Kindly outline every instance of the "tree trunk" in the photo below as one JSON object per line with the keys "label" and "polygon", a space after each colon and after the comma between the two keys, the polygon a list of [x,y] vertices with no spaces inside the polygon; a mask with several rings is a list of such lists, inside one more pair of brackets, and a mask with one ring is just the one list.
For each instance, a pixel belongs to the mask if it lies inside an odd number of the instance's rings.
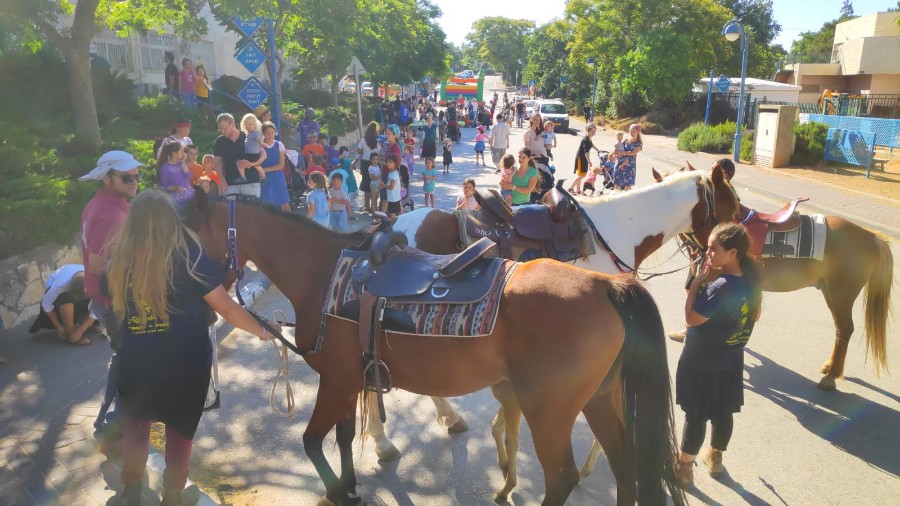
{"label": "tree trunk", "polygon": [[338,107],[338,95],[339,91],[340,79],[331,76],[330,81],[330,89],[332,97],[333,106]]}
{"label": "tree trunk", "polygon": [[85,48],[72,47],[64,52],[74,121],[76,141],[86,148],[94,152],[99,148],[101,141],[101,135],[93,90],[89,56]]}

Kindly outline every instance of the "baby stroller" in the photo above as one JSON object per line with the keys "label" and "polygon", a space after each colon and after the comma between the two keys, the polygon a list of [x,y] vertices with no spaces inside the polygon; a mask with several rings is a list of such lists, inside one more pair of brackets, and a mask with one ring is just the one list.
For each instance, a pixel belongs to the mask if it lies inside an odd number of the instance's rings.
{"label": "baby stroller", "polygon": [[410,178],[409,168],[405,164],[401,164],[399,169],[401,181],[401,208],[409,208],[409,212],[415,210],[415,204],[410,191],[409,192]]}
{"label": "baby stroller", "polygon": [[460,130],[459,125],[457,121],[449,121],[447,128],[447,135],[453,143],[459,144],[460,140]]}
{"label": "baby stroller", "polygon": [[307,206],[307,201],[306,196],[309,190],[308,185],[305,179],[302,175],[297,173],[297,169],[302,172],[305,170],[305,163],[302,157],[297,157],[297,165],[295,166],[293,160],[289,157],[285,157],[286,166],[291,176],[287,179],[288,185],[290,204],[291,209],[295,212],[305,213]]}
{"label": "baby stroller", "polygon": [[603,178],[602,187],[599,192],[601,194],[606,190],[613,190],[615,186],[611,172],[615,167],[615,163],[610,160],[610,152],[601,150],[600,162],[601,174]]}

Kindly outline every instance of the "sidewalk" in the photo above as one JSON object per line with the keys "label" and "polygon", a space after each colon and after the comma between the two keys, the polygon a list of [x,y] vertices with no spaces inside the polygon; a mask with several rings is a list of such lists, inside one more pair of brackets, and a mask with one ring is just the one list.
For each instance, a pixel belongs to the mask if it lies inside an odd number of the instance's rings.
{"label": "sidewalk", "polygon": [[[808,177],[788,174],[778,169],[769,169],[743,163],[737,166],[733,183],[739,193],[748,190],[785,203],[793,198],[803,196],[810,197],[809,201],[800,205],[802,212],[814,212],[844,217],[862,226],[885,234],[895,239],[900,239],[900,202],[890,199],[843,188]],[[679,151],[676,146],[677,138],[659,135],[644,135],[644,152],[638,157],[639,171],[653,167],[660,171],[678,170],[687,160],[697,169],[708,170],[716,159],[731,156]],[[601,146],[614,144],[612,130],[598,131],[597,144]],[[583,130],[583,124],[573,122],[573,127]],[[772,212],[778,208],[774,207],[763,211]]]}
{"label": "sidewalk", "polygon": [[[90,334],[92,345],[81,347],[66,345],[52,331],[29,335],[25,324],[0,333],[0,354],[8,360],[0,369],[0,499],[0,505],[105,505],[123,488],[119,478],[119,461],[109,461],[99,451],[93,436],[93,424],[104,394],[110,351],[107,341],[96,334]],[[143,501],[145,505],[158,505],[164,460],[151,449]],[[242,284],[244,297],[250,305],[261,296],[268,282],[262,274],[248,270],[247,280]],[[198,505],[216,504],[207,496],[201,493]],[[232,328],[222,326],[218,331],[219,338],[225,337]]]}

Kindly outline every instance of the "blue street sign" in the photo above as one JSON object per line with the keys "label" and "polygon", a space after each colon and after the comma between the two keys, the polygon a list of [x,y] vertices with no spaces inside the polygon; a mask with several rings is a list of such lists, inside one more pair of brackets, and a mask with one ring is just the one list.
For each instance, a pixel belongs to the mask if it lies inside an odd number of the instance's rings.
{"label": "blue street sign", "polygon": [[249,42],[240,49],[234,57],[251,73],[255,72],[265,61],[266,57],[265,53],[253,42]]}
{"label": "blue street sign", "polygon": [[423,83],[428,84],[429,82],[429,77],[424,77],[423,79]]}
{"label": "blue street sign", "polygon": [[536,85],[536,81],[533,79],[529,81],[529,86],[534,86]]}
{"label": "blue street sign", "polygon": [[567,76],[563,75],[561,76],[560,77],[560,81],[563,82],[567,82]]}
{"label": "blue street sign", "polygon": [[731,82],[728,77],[723,74],[719,76],[719,78],[715,81],[714,86],[719,92],[723,93],[727,93],[731,84]]}
{"label": "blue street sign", "polygon": [[255,32],[261,27],[264,22],[263,18],[259,17],[251,19],[243,19],[236,17],[232,21],[235,27],[246,37],[252,37]]}
{"label": "blue street sign", "polygon": [[269,93],[264,88],[258,79],[251,77],[246,83],[243,88],[239,91],[237,95],[242,101],[246,105],[251,109],[255,109],[260,105],[264,103],[269,96]]}

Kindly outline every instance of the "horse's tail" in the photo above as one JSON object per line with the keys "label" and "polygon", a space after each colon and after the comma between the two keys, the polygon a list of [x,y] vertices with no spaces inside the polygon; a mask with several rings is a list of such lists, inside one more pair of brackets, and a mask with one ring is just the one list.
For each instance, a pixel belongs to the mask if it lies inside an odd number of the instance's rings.
{"label": "horse's tail", "polygon": [[890,294],[893,282],[893,257],[888,243],[880,238],[875,238],[879,253],[879,258],[876,268],[868,281],[864,297],[865,307],[865,326],[867,337],[867,351],[872,353],[876,374],[880,374],[882,370],[888,372],[886,341],[887,323],[891,311],[890,302]]}
{"label": "horse's tail", "polygon": [[610,299],[622,319],[625,330],[621,376],[623,384],[626,429],[628,441],[633,444],[637,474],[638,504],[665,504],[667,487],[676,505],[686,504],[685,494],[677,483],[674,471],[676,455],[676,442],[670,378],[667,357],[663,324],[655,301],[645,287],[634,277],[623,276],[614,280]]}

